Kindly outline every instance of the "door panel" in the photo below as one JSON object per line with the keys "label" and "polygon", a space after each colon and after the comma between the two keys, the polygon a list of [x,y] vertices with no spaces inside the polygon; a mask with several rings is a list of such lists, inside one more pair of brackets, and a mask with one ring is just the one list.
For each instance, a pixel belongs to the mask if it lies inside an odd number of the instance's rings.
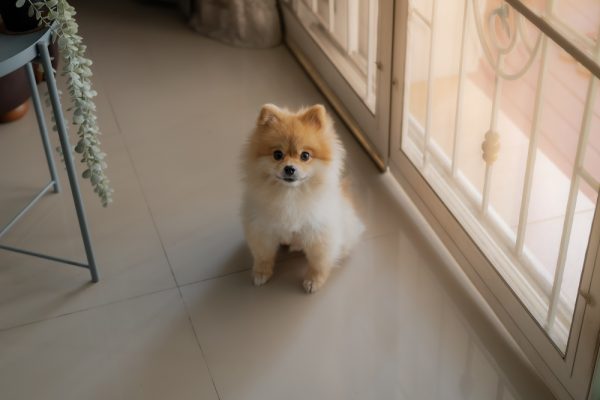
{"label": "door panel", "polygon": [[[566,397],[585,398],[592,374],[598,328],[597,311],[591,303],[591,281],[598,248],[598,195],[600,100],[597,91],[598,79],[528,19],[507,4],[513,2],[469,0],[433,1],[398,2],[396,8],[394,78],[403,82],[392,94],[391,156],[392,169],[411,184],[455,248],[471,265],[490,301],[523,347],[559,393]],[[596,8],[591,2],[588,17],[597,31],[582,36],[576,47],[583,48],[597,60],[600,47],[597,30],[600,25],[600,14],[591,14]],[[563,0],[561,14],[556,13],[557,2],[548,1],[535,10],[554,26],[561,24],[560,18],[571,19],[580,9],[565,12],[569,0]]]}
{"label": "door panel", "polygon": [[[343,106],[347,115],[353,120],[364,135],[365,146],[372,155],[377,158],[378,165],[383,168],[387,161],[389,153],[389,118],[393,5],[392,1],[362,0],[290,0],[283,2],[283,12],[286,29],[286,41],[293,52],[313,69],[335,97],[335,101]],[[377,46],[384,42],[386,46]]]}

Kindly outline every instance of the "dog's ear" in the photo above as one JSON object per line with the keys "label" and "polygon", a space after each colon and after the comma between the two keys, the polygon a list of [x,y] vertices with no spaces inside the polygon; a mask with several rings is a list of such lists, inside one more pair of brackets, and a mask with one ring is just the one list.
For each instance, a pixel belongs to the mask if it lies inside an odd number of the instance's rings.
{"label": "dog's ear", "polygon": [[318,130],[322,129],[325,125],[326,119],[326,111],[323,105],[317,104],[307,109],[300,115],[300,119],[304,124],[312,126]]}
{"label": "dog's ear", "polygon": [[279,122],[280,118],[280,109],[276,106],[272,104],[266,104],[262,106],[257,122],[257,126],[266,126],[271,125],[277,122]]}

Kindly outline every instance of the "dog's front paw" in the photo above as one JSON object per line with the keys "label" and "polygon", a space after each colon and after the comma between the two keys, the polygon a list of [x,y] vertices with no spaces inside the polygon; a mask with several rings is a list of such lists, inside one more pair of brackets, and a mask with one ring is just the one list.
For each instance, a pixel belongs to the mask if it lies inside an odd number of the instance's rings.
{"label": "dog's front paw", "polygon": [[303,287],[307,293],[313,293],[319,290],[325,283],[329,277],[330,269],[326,268],[327,269],[315,270],[311,270],[307,271],[303,281]]}
{"label": "dog's front paw", "polygon": [[255,286],[261,286],[267,283],[270,278],[271,278],[272,274],[273,273],[267,273],[254,271],[253,270],[252,275],[253,282]]}
{"label": "dog's front paw", "polygon": [[309,293],[313,293],[317,291],[322,285],[323,284],[316,281],[317,280],[309,279],[305,279],[303,282],[303,286],[306,292]]}

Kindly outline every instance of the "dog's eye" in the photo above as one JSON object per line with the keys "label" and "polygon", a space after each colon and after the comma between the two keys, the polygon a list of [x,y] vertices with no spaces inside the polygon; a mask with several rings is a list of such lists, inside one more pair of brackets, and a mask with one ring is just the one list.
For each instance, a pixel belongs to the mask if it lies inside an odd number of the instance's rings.
{"label": "dog's eye", "polygon": [[284,155],[282,151],[278,150],[277,150],[273,152],[273,157],[275,160],[279,160],[283,159]]}
{"label": "dog's eye", "polygon": [[305,151],[301,153],[300,157],[302,161],[308,161],[310,158],[311,157],[309,153]]}

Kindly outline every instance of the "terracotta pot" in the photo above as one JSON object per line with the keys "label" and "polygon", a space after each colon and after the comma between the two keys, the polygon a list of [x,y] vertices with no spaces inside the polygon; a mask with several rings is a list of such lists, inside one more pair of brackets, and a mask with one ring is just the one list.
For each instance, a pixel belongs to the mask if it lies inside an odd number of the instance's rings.
{"label": "terracotta pot", "polygon": [[[13,121],[23,116],[27,111],[28,107],[26,102],[31,95],[25,67],[23,67],[5,76],[0,78],[0,119],[4,122]],[[0,14],[1,18],[0,31],[11,34],[21,34],[44,28],[42,26],[38,26],[38,22],[35,16],[29,17],[28,13],[29,5],[27,4],[21,7],[15,7],[16,0],[0,0]],[[59,56],[57,43],[55,42],[49,46],[49,50],[53,66],[56,69],[58,65]],[[38,64],[34,63],[34,70],[38,82],[43,79],[42,74],[37,73],[40,69]]]}
{"label": "terracotta pot", "polygon": [[8,112],[14,109],[26,101],[31,95],[31,93],[27,77],[25,68],[21,68],[1,78],[0,79],[0,115]]}
{"label": "terracotta pot", "polygon": [[0,123],[6,123],[15,121],[23,117],[27,112],[29,108],[29,103],[26,99],[26,101],[13,109],[3,114],[0,114]]}

